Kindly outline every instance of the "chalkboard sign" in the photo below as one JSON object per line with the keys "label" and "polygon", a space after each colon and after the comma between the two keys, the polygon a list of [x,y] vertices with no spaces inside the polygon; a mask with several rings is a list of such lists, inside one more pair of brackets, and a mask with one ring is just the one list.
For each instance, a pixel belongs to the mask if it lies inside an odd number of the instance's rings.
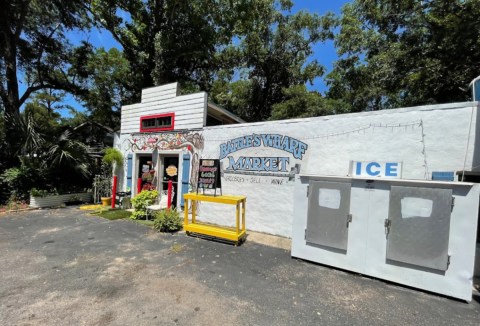
{"label": "chalkboard sign", "polygon": [[199,189],[203,189],[203,193],[206,189],[215,190],[214,196],[216,194],[216,189],[220,187],[220,195],[221,193],[221,187],[220,164],[220,159],[200,159],[198,174],[198,181],[197,194]]}

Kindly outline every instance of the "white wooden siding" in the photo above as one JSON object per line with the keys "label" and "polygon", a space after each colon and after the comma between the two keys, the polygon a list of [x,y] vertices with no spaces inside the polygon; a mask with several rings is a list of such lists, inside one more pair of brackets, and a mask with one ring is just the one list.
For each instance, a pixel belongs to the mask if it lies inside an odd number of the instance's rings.
{"label": "white wooden siding", "polygon": [[177,83],[165,85],[142,90],[142,99],[141,103],[123,106],[121,112],[121,133],[124,134],[140,132],[140,119],[142,116],[171,113],[175,113],[174,130],[195,129],[204,127],[206,123],[207,111],[207,94],[203,92],[187,95],[177,96]]}
{"label": "white wooden siding", "polygon": [[141,101],[143,103],[151,102],[158,100],[162,100],[176,97],[178,92],[178,84],[176,83],[169,84],[155,87],[147,88],[142,90]]}

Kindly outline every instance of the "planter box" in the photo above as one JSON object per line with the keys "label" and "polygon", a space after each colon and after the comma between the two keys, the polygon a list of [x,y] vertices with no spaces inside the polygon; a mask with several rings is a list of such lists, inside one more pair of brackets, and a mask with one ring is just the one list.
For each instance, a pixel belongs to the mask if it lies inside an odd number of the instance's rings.
{"label": "planter box", "polygon": [[36,197],[30,196],[30,207],[39,208],[59,206],[70,201],[78,200],[85,202],[90,202],[92,199],[92,192],[87,192],[85,193],[75,193],[59,195],[51,195],[43,197]]}

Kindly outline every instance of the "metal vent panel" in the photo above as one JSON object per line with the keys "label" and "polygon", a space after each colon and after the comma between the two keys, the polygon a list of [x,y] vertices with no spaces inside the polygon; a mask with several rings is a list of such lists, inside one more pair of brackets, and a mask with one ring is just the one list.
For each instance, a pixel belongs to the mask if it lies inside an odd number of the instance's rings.
{"label": "metal vent panel", "polygon": [[387,243],[387,259],[399,262],[442,271],[448,270],[448,249],[452,203],[452,189],[427,188],[392,186],[390,194],[389,211],[390,224]]}
{"label": "metal vent panel", "polygon": [[316,245],[325,246],[346,251],[348,242],[348,221],[349,217],[351,184],[349,183],[318,181],[310,181],[309,186],[308,212],[307,221],[307,227],[305,235],[305,239],[307,243]]}

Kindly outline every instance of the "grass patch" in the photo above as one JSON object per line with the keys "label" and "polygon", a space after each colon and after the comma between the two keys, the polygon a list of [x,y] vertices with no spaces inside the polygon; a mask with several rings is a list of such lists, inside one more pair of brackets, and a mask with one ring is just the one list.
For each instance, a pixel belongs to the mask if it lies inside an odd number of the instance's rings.
{"label": "grass patch", "polygon": [[109,207],[103,206],[100,204],[90,204],[88,205],[83,205],[78,208],[81,210],[89,210],[98,211]]}
{"label": "grass patch", "polygon": [[130,217],[132,213],[128,211],[124,210],[116,209],[114,210],[107,210],[91,213],[94,215],[102,217],[111,220],[125,219]]}

